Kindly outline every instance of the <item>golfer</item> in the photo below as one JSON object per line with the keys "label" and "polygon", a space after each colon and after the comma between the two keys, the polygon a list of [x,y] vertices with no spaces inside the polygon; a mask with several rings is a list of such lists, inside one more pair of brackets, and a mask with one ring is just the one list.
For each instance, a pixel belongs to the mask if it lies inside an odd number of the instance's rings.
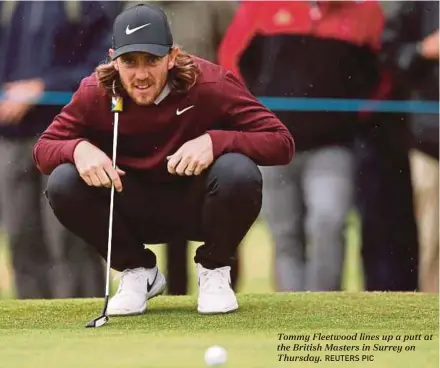
{"label": "golfer", "polygon": [[[109,228],[109,188],[115,187],[111,267],[122,273],[119,288],[108,304],[107,315],[131,315],[145,312],[149,300],[163,292],[167,284],[164,275],[158,270],[155,254],[143,244],[163,244],[177,238],[204,242],[196,251],[195,259],[199,281],[198,310],[201,314],[224,313],[238,309],[237,299],[230,285],[230,267],[240,243],[260,213],[262,198],[262,179],[257,165],[284,165],[290,162],[294,153],[294,140],[281,122],[253,96],[231,72],[207,61],[188,54],[174,45],[167,18],[159,8],[140,4],[127,9],[116,17],[113,27],[113,45],[109,52],[109,62],[98,66],[93,74],[83,80],[72,98],[39,139],[34,148],[34,159],[39,170],[49,176],[46,195],[56,216],[64,226],[96,248],[102,257],[106,259]],[[123,109],[119,116],[116,168],[112,166],[113,116],[111,107],[114,94],[123,100]]]}

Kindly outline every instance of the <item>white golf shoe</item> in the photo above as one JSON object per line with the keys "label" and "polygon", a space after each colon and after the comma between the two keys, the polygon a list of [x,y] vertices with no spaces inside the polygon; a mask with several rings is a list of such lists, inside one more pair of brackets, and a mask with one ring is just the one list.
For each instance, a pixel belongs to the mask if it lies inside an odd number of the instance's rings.
{"label": "white golf shoe", "polygon": [[166,280],[164,275],[156,267],[150,269],[142,268],[129,269],[122,272],[118,289],[114,296],[110,299],[107,310],[108,316],[116,316],[135,315],[144,313],[148,305],[148,300],[163,293],[166,286]]}
{"label": "white golf shoe", "polygon": [[199,288],[198,301],[198,312],[202,314],[213,314],[230,312],[238,309],[238,304],[237,299],[233,290],[231,287],[230,270],[229,266],[213,269],[206,269],[201,264],[197,264]]}

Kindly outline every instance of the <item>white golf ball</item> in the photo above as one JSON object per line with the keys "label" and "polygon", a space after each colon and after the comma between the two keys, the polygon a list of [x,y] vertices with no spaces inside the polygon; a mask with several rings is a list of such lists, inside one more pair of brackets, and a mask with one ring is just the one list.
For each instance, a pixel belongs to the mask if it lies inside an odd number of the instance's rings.
{"label": "white golf ball", "polygon": [[212,346],[205,351],[205,356],[204,354],[205,362],[210,366],[217,366],[225,364],[227,360],[227,352],[223,347],[219,346]]}

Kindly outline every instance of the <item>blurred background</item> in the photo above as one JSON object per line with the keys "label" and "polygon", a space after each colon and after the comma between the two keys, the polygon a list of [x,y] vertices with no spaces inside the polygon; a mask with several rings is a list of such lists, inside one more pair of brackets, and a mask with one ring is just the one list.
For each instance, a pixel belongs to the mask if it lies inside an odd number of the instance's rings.
{"label": "blurred background", "polygon": [[[164,10],[169,18],[175,42],[188,52],[220,64],[234,72],[254,95],[270,108],[291,131],[296,143],[296,155],[290,164],[282,167],[261,167],[264,179],[263,208],[260,216],[242,243],[232,275],[234,288],[240,292],[339,291],[410,291],[438,293],[439,202],[439,73],[439,1],[295,1],[289,2],[267,1],[151,1]],[[46,177],[41,176],[33,163],[32,148],[39,136],[69,99],[81,80],[105,60],[111,44],[112,21],[122,9],[139,2],[97,1],[0,1],[0,220],[0,298],[36,299],[102,297],[105,285],[103,262],[89,246],[62,227],[48,208],[44,195]],[[168,279],[168,294],[181,295],[196,292],[195,268],[192,260],[197,244],[182,238],[174,243],[152,246]]]}

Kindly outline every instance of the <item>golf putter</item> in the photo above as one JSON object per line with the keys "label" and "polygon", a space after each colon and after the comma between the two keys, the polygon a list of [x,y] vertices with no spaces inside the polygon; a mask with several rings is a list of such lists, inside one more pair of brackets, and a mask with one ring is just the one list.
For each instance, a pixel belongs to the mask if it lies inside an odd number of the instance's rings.
{"label": "golf putter", "polygon": [[[107,314],[107,309],[110,291],[110,281],[111,259],[112,238],[113,228],[113,218],[114,196],[114,191],[115,189],[112,181],[110,197],[110,205],[109,218],[107,256],[106,278],[106,282],[104,306],[100,316],[90,321],[86,326],[88,328],[95,328],[103,326],[108,322],[109,318]],[[113,146],[112,163],[113,169],[116,169],[116,158],[117,140],[118,132],[119,112],[121,112],[123,107],[122,98],[115,95],[115,84],[113,84],[113,92],[116,97],[112,97],[112,102],[111,109],[114,114]]]}

